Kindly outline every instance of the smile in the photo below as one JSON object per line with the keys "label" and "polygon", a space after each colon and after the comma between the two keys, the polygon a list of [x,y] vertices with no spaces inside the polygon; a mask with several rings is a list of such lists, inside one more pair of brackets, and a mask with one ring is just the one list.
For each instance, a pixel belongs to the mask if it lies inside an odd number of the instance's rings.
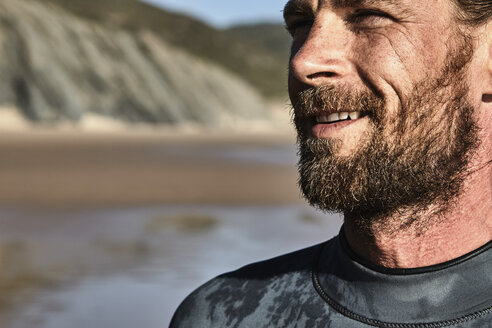
{"label": "smile", "polygon": [[359,111],[352,112],[342,112],[330,113],[324,112],[313,116],[311,122],[305,121],[312,137],[321,139],[330,138],[338,138],[344,135],[348,136],[349,135],[354,136],[366,130],[370,113]]}
{"label": "smile", "polygon": [[360,112],[355,111],[353,112],[342,112],[332,113],[328,115],[318,115],[315,117],[316,123],[326,124],[349,120],[356,120],[364,116],[366,116]]}

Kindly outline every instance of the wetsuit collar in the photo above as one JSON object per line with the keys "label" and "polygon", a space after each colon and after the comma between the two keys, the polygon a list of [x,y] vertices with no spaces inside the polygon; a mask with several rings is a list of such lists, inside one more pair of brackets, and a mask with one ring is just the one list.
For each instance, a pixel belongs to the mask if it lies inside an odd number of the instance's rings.
{"label": "wetsuit collar", "polygon": [[321,297],[340,312],[362,322],[381,327],[444,327],[443,324],[464,321],[470,316],[492,311],[492,249],[492,242],[458,259],[438,265],[416,269],[388,269],[371,265],[359,257],[351,250],[342,233],[322,247],[313,268],[313,283]]}

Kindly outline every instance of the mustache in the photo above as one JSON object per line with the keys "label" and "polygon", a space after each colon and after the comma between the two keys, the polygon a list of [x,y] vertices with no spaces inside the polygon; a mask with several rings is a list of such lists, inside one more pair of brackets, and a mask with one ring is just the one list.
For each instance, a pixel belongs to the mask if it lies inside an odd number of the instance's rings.
{"label": "mustache", "polygon": [[369,114],[379,114],[384,105],[384,101],[374,93],[368,90],[355,90],[347,87],[323,86],[319,87],[311,88],[301,91],[294,97],[293,106],[293,114],[296,119],[308,118],[323,112],[351,112],[355,111],[360,112],[364,115]]}

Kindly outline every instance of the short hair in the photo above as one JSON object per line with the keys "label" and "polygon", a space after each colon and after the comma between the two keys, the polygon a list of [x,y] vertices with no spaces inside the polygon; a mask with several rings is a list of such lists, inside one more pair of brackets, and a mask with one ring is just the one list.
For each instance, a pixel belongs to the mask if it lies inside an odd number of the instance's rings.
{"label": "short hair", "polygon": [[492,0],[454,0],[459,8],[459,19],[468,25],[474,26],[478,26],[484,24],[489,21],[492,17]]}

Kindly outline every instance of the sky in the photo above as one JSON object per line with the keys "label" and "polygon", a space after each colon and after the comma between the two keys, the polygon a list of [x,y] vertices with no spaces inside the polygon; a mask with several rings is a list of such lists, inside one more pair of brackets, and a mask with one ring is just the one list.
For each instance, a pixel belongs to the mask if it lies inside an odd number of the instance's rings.
{"label": "sky", "polygon": [[175,11],[190,14],[217,27],[226,27],[234,24],[241,23],[271,21],[282,22],[282,10],[287,0],[141,0],[143,1]]}

